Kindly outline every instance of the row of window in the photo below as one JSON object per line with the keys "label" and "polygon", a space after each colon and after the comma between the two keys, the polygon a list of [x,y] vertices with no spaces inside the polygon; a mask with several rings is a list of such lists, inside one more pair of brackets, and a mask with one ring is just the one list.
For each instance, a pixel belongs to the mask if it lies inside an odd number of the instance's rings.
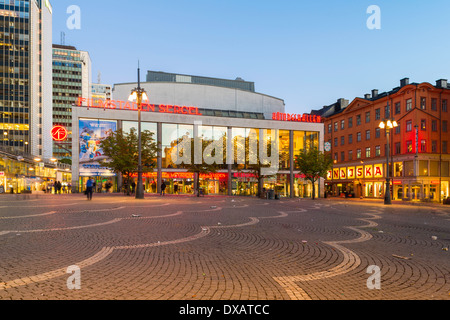
{"label": "row of window", "polygon": [[[338,121],[334,123],[334,132],[337,132],[339,129],[339,124],[341,130],[346,130],[346,121],[341,119],[340,125]],[[420,98],[420,110],[427,110],[427,98]],[[431,100],[431,111],[437,111],[438,99],[433,97]],[[375,109],[375,121],[382,121],[381,114],[381,108]],[[394,114],[397,115],[401,113],[401,102],[395,104],[394,110]],[[448,100],[444,99],[442,102],[442,112],[448,112]],[[412,99],[406,100],[406,112],[412,111]],[[366,124],[371,122],[371,117],[372,111],[365,112],[365,122]],[[384,112],[384,119],[390,118],[390,108],[386,105]],[[349,117],[347,121],[347,128],[352,128],[354,124],[353,121],[353,117]],[[362,125],[362,115],[356,115],[356,126]],[[332,126],[330,123],[328,126],[328,133],[332,133]]]}
{"label": "row of window", "polygon": [[[422,131],[427,131],[428,124],[426,119],[422,119],[418,128]],[[438,120],[431,120],[431,132],[438,132]],[[413,132],[413,123],[411,119],[406,122],[406,132]],[[443,119],[442,124],[442,132],[448,132],[448,121]],[[381,129],[376,127],[375,134],[375,138],[381,138]],[[371,130],[366,130],[366,141],[371,140]],[[401,126],[399,123],[399,126],[395,128],[395,134],[401,134]],[[362,134],[360,131],[357,135],[357,142],[362,142]],[[351,144],[353,143],[353,134],[348,135],[348,143]],[[345,136],[341,136],[341,146],[345,145]],[[338,145],[338,138],[334,138],[334,146],[337,147]],[[331,139],[329,142],[332,143]],[[330,131],[330,126],[329,129]]]}
{"label": "row of window", "polygon": [[[334,158],[335,162],[342,161],[340,162],[350,161],[354,160],[354,154],[353,150],[349,150],[347,153],[343,150],[340,154],[340,158],[338,153],[334,153]],[[429,152],[427,140],[421,139],[419,146],[419,153],[425,153]],[[395,155],[402,155],[402,142],[395,143],[393,154]],[[406,143],[406,153],[414,153],[414,146],[412,140],[408,140]],[[438,153],[438,141],[433,139],[431,146],[431,153]],[[365,158],[368,159],[372,158],[373,156],[371,147],[367,147],[365,150]],[[448,141],[442,141],[442,153],[447,155],[448,151]],[[363,159],[363,149],[356,149],[356,159],[359,160]],[[381,146],[376,146],[374,157],[382,157]],[[384,156],[387,152],[387,145],[385,145]],[[348,156],[346,159],[346,155]]]}

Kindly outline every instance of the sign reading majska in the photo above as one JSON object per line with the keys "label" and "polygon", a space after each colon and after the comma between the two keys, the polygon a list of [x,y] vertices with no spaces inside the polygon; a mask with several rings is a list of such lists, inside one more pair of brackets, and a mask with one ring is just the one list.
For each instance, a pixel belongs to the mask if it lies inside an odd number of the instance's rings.
{"label": "sign reading majska", "polygon": [[[79,97],[77,101],[77,106],[82,107],[103,109],[114,110],[120,110],[137,111],[139,110],[138,106],[136,102],[125,101],[109,100],[104,101],[100,99],[88,99]],[[146,103],[142,103],[141,111],[146,112],[155,112],[173,114],[180,114],[189,115],[200,116],[202,115],[199,111],[199,107],[185,106],[161,105],[157,105]]]}

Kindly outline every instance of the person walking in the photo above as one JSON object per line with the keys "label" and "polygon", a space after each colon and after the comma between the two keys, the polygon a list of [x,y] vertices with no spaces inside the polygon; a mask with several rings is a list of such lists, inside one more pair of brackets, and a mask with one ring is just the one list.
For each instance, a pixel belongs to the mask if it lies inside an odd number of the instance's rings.
{"label": "person walking", "polygon": [[165,195],[166,185],[164,181],[163,182],[161,186],[161,196]]}
{"label": "person walking", "polygon": [[90,177],[86,184],[86,193],[88,201],[92,200],[93,192],[93,188],[94,190],[95,184],[94,182]]}

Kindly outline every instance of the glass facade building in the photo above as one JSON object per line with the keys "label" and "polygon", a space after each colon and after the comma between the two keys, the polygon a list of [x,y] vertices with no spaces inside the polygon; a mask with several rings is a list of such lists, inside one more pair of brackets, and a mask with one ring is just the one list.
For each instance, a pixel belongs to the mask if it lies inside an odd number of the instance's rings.
{"label": "glass facade building", "polygon": [[[312,185],[303,178],[295,164],[295,156],[312,147],[320,147],[321,132],[322,124],[297,124],[295,128],[287,129],[283,122],[267,120],[253,123],[251,119],[245,120],[247,127],[197,123],[202,117],[191,118],[192,123],[160,121],[159,117],[152,117],[144,112],[144,119],[142,123],[142,131],[151,131],[161,150],[158,156],[158,164],[154,171],[144,174],[144,183],[145,191],[150,194],[160,192],[160,186],[163,180],[167,187],[166,193],[191,195],[195,194],[197,180],[205,195],[216,195],[256,196],[258,192],[258,179],[250,165],[257,163],[262,163],[264,159],[269,159],[277,171],[263,178],[263,187],[267,190],[273,190],[281,197],[311,198],[312,194]],[[188,152],[182,142],[195,137],[216,146],[215,153],[223,146],[219,153],[218,170],[212,173],[198,174],[190,171],[176,158]],[[113,185],[109,191],[120,191],[124,182],[117,176],[99,164],[87,163],[80,163],[78,179],[72,183],[78,185],[78,192],[82,192],[85,184],[89,177],[95,177],[100,190],[106,191],[106,184]],[[122,118],[123,112],[115,111],[117,117],[112,116],[114,111],[102,111],[102,117],[85,117],[97,114],[97,110],[77,108],[77,115],[74,119],[74,127],[78,117],[80,123],[88,121],[99,124],[95,127],[101,127],[112,121],[116,127],[127,133],[133,128],[137,130],[139,122]],[[316,197],[321,196],[320,183],[316,187]],[[80,142],[83,138],[82,128],[79,127]],[[216,118],[223,122],[231,119]],[[204,149],[202,156],[204,162],[206,155]],[[265,143],[261,150],[261,141]],[[73,142],[75,151],[77,142]],[[309,129],[301,129],[306,125]],[[76,167],[73,173],[76,177]],[[310,126],[315,126],[316,131]],[[193,162],[194,158],[188,158]]]}

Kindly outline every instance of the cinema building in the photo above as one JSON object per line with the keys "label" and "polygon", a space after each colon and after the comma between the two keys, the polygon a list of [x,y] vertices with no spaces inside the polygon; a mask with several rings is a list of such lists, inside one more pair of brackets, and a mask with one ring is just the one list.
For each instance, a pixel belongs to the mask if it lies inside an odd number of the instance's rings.
{"label": "cinema building", "polygon": [[[280,197],[312,197],[312,185],[305,181],[296,168],[294,160],[296,155],[311,147],[323,148],[324,127],[319,116],[286,114],[284,101],[267,95],[255,92],[254,83],[240,79],[232,80],[209,78],[149,71],[146,82],[140,84],[150,98],[142,106],[142,130],[150,130],[160,145],[160,150],[154,171],[144,175],[145,191],[149,193],[159,193],[162,180],[167,185],[166,193],[194,194],[197,178],[205,194],[218,195],[256,195],[258,182],[254,174],[246,169],[250,141],[263,142],[271,141],[271,146],[277,147],[264,156],[270,156],[270,164],[277,170],[264,178],[264,187],[268,190],[275,190]],[[127,100],[133,89],[137,87],[137,83],[115,84],[113,91],[114,100],[95,102],[81,97],[73,110],[73,179],[72,184],[77,192],[81,192],[88,178],[93,176],[97,181],[97,186],[104,188],[107,184],[114,185],[110,191],[119,191],[124,180],[105,166],[98,142],[110,130],[122,129],[127,132],[133,128],[138,128],[138,105]],[[185,137],[201,137],[210,141],[225,141],[228,152],[226,162],[220,164],[220,170],[214,173],[197,175],[177,165],[173,155],[180,152],[178,142]],[[316,187],[316,196],[323,195],[324,182],[320,181]]]}
{"label": "cinema building", "polygon": [[[349,196],[384,199],[386,188],[387,168],[389,168],[389,177],[392,199],[402,201],[420,201],[441,202],[450,196],[450,157],[449,148],[450,134],[449,130],[450,114],[449,106],[450,96],[450,86],[445,79],[438,80],[436,84],[424,83],[410,83],[409,78],[400,80],[400,85],[388,92],[380,93],[376,89],[362,98],[355,98],[350,104],[348,100],[341,99],[336,103],[311,113],[324,118],[325,130],[325,143],[334,160],[334,167],[329,173],[326,183],[327,194],[333,196]],[[389,134],[379,124],[388,120],[395,121],[397,125],[389,130]]]}

